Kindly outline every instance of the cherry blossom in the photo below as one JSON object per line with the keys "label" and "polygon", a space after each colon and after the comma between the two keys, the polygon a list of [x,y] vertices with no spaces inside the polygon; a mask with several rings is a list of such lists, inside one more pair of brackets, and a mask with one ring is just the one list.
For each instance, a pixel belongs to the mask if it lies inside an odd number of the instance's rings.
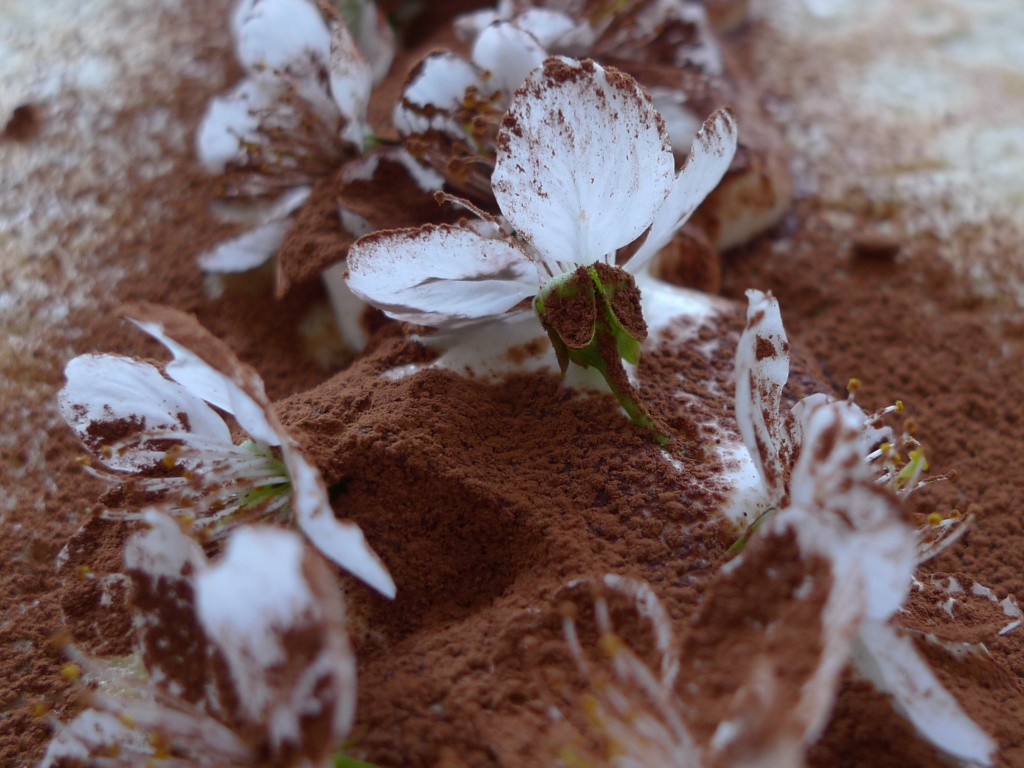
{"label": "cherry blossom", "polygon": [[[174,358],[162,371],[149,363],[113,355],[86,355],[73,359],[66,368],[67,383],[58,396],[63,417],[97,460],[92,472],[122,487],[132,496],[158,500],[164,509],[191,522],[207,538],[219,538],[243,523],[261,520],[291,520],[324,555],[389,598],[395,595],[395,584],[355,523],[335,519],[323,480],[290,431],[281,424],[257,374],[189,316],[166,308],[138,306],[127,309],[128,319],[169,348]],[[236,445],[228,425],[213,408],[231,414],[250,439]],[[126,519],[138,517],[132,510],[104,510],[107,517]]]}
{"label": "cherry blossom", "polygon": [[859,672],[892,696],[894,706],[935,747],[959,761],[987,766],[996,745],[967,715],[944,688],[914,646],[891,622],[907,597],[916,568],[925,555],[935,554],[936,546],[923,543],[901,507],[901,499],[920,475],[921,463],[912,459],[903,478],[888,465],[878,466],[871,447],[887,437],[853,401],[833,401],[821,394],[805,398],[787,415],[780,408],[782,390],[788,375],[788,344],[776,300],[768,294],[748,290],[748,321],[736,354],[737,414],[741,433],[775,504],[789,504],[764,520],[748,548],[762,539],[794,535],[805,557],[820,557],[830,563],[833,587],[823,615],[827,634],[836,644],[835,668],[851,657]]}
{"label": "cherry blossom", "polygon": [[87,657],[71,649],[72,658],[98,687],[82,691],[87,708],[66,726],[60,726],[41,764],[46,768],[71,764],[115,768],[140,766],[326,766],[351,727],[355,711],[356,661],[347,636],[344,606],[335,580],[324,562],[292,532],[263,526],[241,528],[232,534],[222,555],[211,564],[200,546],[168,516],[150,509],[143,517],[149,527],[127,541],[125,563],[132,585],[137,650],[142,663],[135,670]]}
{"label": "cherry blossom", "polygon": [[[694,140],[688,158],[677,175],[663,122],[635,79],[592,62],[549,57],[516,92],[497,137],[497,157],[491,184],[503,221],[481,214],[483,220],[466,226],[445,225],[371,234],[359,240],[349,252],[349,287],[359,297],[397,319],[447,330],[503,318],[533,305],[558,354],[563,372],[570,361],[597,368],[636,423],[651,422],[634,400],[620,359],[636,364],[646,329],[639,306],[639,293],[632,278],[673,236],[727,171],[736,147],[737,129],[727,108],[712,115]],[[631,244],[637,251],[619,269],[618,252]],[[561,317],[583,318],[578,327],[570,327]]]}
{"label": "cherry blossom", "polygon": [[[749,303],[746,328],[736,349],[736,413],[739,429],[753,461],[765,483],[770,508],[781,508],[788,503],[790,492],[790,473],[803,444],[802,424],[813,408],[830,400],[823,394],[813,394],[789,409],[782,408],[782,395],[789,373],[789,346],[777,300],[770,294],[752,290],[747,292]],[[905,422],[903,434],[898,434],[882,422],[886,417],[903,414],[903,403],[899,402],[870,415],[862,413],[860,447],[862,458],[871,465],[877,484],[885,486],[902,499],[923,486],[946,478],[942,476],[923,478],[929,463]],[[918,529],[919,563],[930,559],[956,541],[969,528],[972,517],[948,518]],[[854,379],[851,383],[851,399],[859,383]]]}
{"label": "cherry blossom", "polygon": [[[635,766],[769,765],[779,768],[804,766],[806,749],[820,737],[829,717],[848,663],[892,697],[894,706],[940,751],[965,764],[989,766],[996,744],[965,713],[940,683],[911,640],[890,624],[907,597],[917,563],[915,532],[900,511],[898,496],[886,485],[879,485],[862,451],[864,414],[854,403],[817,401],[809,405],[802,419],[803,448],[792,467],[790,504],[766,521],[743,553],[722,568],[709,586],[695,623],[729,624],[729,642],[692,660],[681,656],[666,612],[649,586],[611,575],[588,583],[593,593],[598,654],[582,648],[575,613],[565,612],[564,632],[572,654],[590,684],[595,703],[585,709],[604,741],[612,765]],[[632,604],[636,614],[629,627],[648,626],[653,648],[641,658],[615,631],[607,601],[611,596]],[[680,694],[686,691],[708,710],[725,713],[708,738],[695,738],[694,715]],[[711,676],[703,685],[687,675],[696,668]],[[738,591],[751,600],[764,598],[755,611],[737,597]],[[818,623],[808,621],[807,606],[819,608]],[[803,650],[798,669],[792,668],[793,653]]]}
{"label": "cherry blossom", "polygon": [[[197,153],[206,170],[222,177],[221,196],[256,224],[253,228],[201,255],[200,266],[214,272],[246,271],[262,264],[280,248],[291,222],[289,217],[309,198],[313,182],[365,151],[367,132],[366,115],[372,84],[386,73],[394,52],[394,39],[387,24],[370,3],[357,3],[358,40],[341,17],[333,13],[326,22],[321,11],[312,0],[241,0],[232,18],[237,57],[247,75],[226,94],[211,100],[197,134]],[[373,53],[370,62],[363,51]]]}
{"label": "cherry blossom", "polygon": [[530,31],[502,20],[483,27],[474,40],[469,61],[448,51],[434,52],[425,57],[410,73],[403,88],[402,96],[393,109],[393,123],[413,156],[443,176],[449,187],[486,205],[493,200],[490,184],[499,125],[515,90],[522,85],[531,71],[542,64],[549,53]]}
{"label": "cherry blossom", "polygon": [[[637,77],[644,84],[663,118],[676,149],[683,149],[700,126],[703,116],[694,112],[692,95],[678,75],[680,68],[700,77],[718,77],[724,73],[723,60],[702,4],[693,0],[647,0],[615,4],[566,0],[545,3],[541,8],[531,3],[503,0],[494,8],[464,14],[455,20],[455,29],[464,39],[476,40],[490,24],[505,22],[532,35],[551,54],[579,58],[588,57],[615,65]],[[651,68],[665,67],[678,74],[669,78],[681,84],[667,87],[661,78],[645,79]]]}

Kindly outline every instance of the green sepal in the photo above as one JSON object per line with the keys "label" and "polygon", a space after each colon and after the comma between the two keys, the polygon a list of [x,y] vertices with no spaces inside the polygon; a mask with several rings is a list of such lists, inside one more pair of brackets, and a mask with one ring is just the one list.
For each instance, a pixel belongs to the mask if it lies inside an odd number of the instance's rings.
{"label": "green sepal", "polygon": [[763,524],[769,520],[779,509],[772,507],[760,515],[751,523],[740,537],[731,545],[727,551],[727,555],[734,556],[742,552],[749,540]]}
{"label": "green sepal", "polygon": [[629,289],[635,290],[635,282],[632,276],[620,269],[613,273],[607,272],[603,280],[595,264],[587,269],[597,293],[597,302],[616,341],[616,348],[620,357],[636,366],[639,362],[641,343],[646,336],[646,329],[644,325],[642,332],[628,330],[624,325],[614,309],[614,303],[619,294],[625,293]]}
{"label": "green sepal", "polygon": [[[553,345],[562,373],[566,373],[569,361],[585,368],[593,367],[602,375],[613,394],[635,424],[651,430],[660,445],[668,445],[668,438],[659,432],[653,419],[639,402],[622,364],[623,358],[635,366],[639,361],[641,341],[646,337],[646,327],[639,310],[639,294],[632,276],[618,268],[599,263],[555,277],[543,286],[534,300],[534,308]],[[628,312],[632,320],[623,322],[615,307]]]}

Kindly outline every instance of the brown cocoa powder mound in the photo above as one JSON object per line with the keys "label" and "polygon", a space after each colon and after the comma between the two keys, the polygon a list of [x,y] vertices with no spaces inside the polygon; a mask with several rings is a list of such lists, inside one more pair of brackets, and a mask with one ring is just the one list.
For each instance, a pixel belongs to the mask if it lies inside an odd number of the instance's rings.
{"label": "brown cocoa powder mound", "polygon": [[[360,748],[380,764],[432,765],[448,746],[470,765],[550,760],[566,742],[568,724],[551,724],[549,708],[567,706],[537,680],[573,674],[564,644],[558,669],[548,654],[527,664],[515,648],[557,645],[559,621],[538,635],[557,595],[571,578],[614,573],[648,581],[677,620],[693,613],[704,581],[715,572],[736,534],[713,514],[723,498],[716,481],[721,467],[698,450],[677,457],[684,468],[675,471],[647,433],[632,426],[610,395],[579,396],[552,375],[512,376],[499,386],[433,368],[396,381],[378,374],[423,352],[386,344],[314,391],[293,396],[279,406],[284,421],[304,434],[306,445],[337,493],[336,512],[357,521],[394,576],[399,596],[390,603],[354,590],[349,604],[372,634],[361,641]],[[677,365],[640,363],[642,390],[663,393],[647,404],[658,419],[722,417],[731,388],[732,353],[707,359],[691,351],[691,342],[661,339],[661,346]],[[734,308],[727,321],[711,320],[711,329],[743,327]],[[672,396],[680,388],[694,397]]]}

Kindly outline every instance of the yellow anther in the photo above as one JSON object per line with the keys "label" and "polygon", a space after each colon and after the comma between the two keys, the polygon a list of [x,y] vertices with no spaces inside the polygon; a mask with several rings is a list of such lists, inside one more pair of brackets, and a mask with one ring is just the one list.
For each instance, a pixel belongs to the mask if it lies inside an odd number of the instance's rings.
{"label": "yellow anther", "polygon": [[931,512],[927,517],[927,521],[929,525],[933,526],[937,526],[941,524],[943,520],[943,518],[941,514],[937,512]]}
{"label": "yellow anther", "polygon": [[617,635],[610,633],[605,633],[599,639],[597,645],[604,653],[610,657],[615,655],[621,651],[624,647],[624,643]]}
{"label": "yellow anther", "polygon": [[903,413],[904,409],[904,404],[902,400],[896,400],[894,405],[896,413]]}
{"label": "yellow anther", "polygon": [[163,734],[157,732],[150,735],[150,744],[154,752],[154,758],[159,760],[171,757],[171,749],[169,741]]}
{"label": "yellow anther", "polygon": [[68,663],[63,666],[60,671],[60,676],[69,681],[80,679],[82,673],[81,668],[77,665],[73,663]]}
{"label": "yellow anther", "polygon": [[847,389],[849,394],[853,395],[862,387],[862,383],[860,379],[856,378],[850,378],[848,382]]}
{"label": "yellow anther", "polygon": [[76,570],[78,577],[82,579],[87,579],[91,577],[92,573],[91,568],[85,564],[79,566]]}

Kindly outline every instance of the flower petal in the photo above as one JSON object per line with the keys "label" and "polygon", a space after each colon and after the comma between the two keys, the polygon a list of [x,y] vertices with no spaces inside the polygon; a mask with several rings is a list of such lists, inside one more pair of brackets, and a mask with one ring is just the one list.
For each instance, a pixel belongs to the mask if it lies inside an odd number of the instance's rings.
{"label": "flower petal", "polygon": [[[70,724],[61,728],[50,743],[39,768],[56,768],[60,766],[101,764],[113,768],[127,767],[140,764],[153,756],[154,751],[147,734],[139,730],[128,727],[120,718],[110,713],[87,709],[77,715]],[[94,763],[90,760],[103,760]]]}
{"label": "flower petal", "polygon": [[203,271],[215,273],[236,273],[248,271],[259,267],[273,257],[280,249],[291,223],[289,219],[276,219],[265,223],[238,236],[223,242],[197,257],[197,263]]}
{"label": "flower petal", "polygon": [[768,489],[768,495],[774,507],[784,506],[788,496],[789,479],[799,435],[794,418],[781,410],[781,398],[789,373],[789,344],[782,323],[778,302],[772,295],[748,289],[747,324],[737,346],[735,367],[736,385],[735,408],[739,430],[752,459]]}
{"label": "flower petal", "polygon": [[471,56],[472,62],[485,71],[485,77],[491,89],[505,91],[510,93],[522,85],[531,71],[542,64],[548,54],[533,36],[527,32],[508,22],[497,22],[484,29],[474,43]]}
{"label": "flower petal", "polygon": [[479,72],[472,64],[449,52],[437,52],[426,56],[410,74],[403,89],[401,100],[396,103],[392,115],[393,124],[401,135],[406,136],[420,134],[432,130],[440,131],[456,140],[467,141],[469,137],[453,113],[462,106],[467,89],[471,87],[482,87]]}
{"label": "flower petal", "polygon": [[102,452],[104,446],[142,432],[173,432],[205,436],[216,442],[231,444],[230,431],[221,417],[200,399],[180,385],[166,378],[153,366],[133,359],[111,355],[84,355],[70,360],[65,369],[67,383],[57,396],[62,416],[86,447],[110,468],[119,471],[134,472],[150,468],[165,455],[166,450],[148,450],[144,441],[123,451]]}
{"label": "flower petal", "polygon": [[380,83],[388,73],[396,52],[396,39],[388,19],[376,6],[372,0],[359,0],[354,3],[348,2],[340,10],[341,14],[370,66],[373,82]]}
{"label": "flower petal", "polygon": [[308,79],[320,70],[326,72],[330,54],[330,33],[318,9],[309,0],[257,0],[248,4],[247,13],[238,19],[237,55],[242,66],[252,74],[268,72],[285,74],[296,79]]}
{"label": "flower petal", "polygon": [[[897,611],[906,598],[916,566],[917,541],[915,532],[900,510],[896,496],[876,484],[873,471],[863,454],[861,435],[866,416],[854,403],[839,401],[818,406],[806,416],[802,449],[792,471],[790,492],[791,506],[818,512],[822,525],[798,527],[798,535],[805,550],[822,554],[832,559],[836,579],[857,579],[861,582],[866,616],[884,621]],[[775,519],[785,519],[785,511]]]}
{"label": "flower petal", "polygon": [[304,548],[301,539],[291,532],[267,527],[242,527],[230,538],[222,558],[196,576],[196,613],[203,628],[224,659],[233,682],[242,720],[262,731],[271,756],[286,754],[296,764],[319,765],[350,729],[355,707],[355,659],[347,637],[343,602],[333,578],[322,562]]}
{"label": "flower petal", "polygon": [[639,269],[662,248],[670,242],[679,228],[683,226],[703,200],[715,189],[729,168],[737,148],[738,132],[736,121],[730,109],[724,108],[713,113],[704,123],[703,127],[694,139],[688,157],[677,175],[670,193],[655,215],[651,228],[644,243],[627,264],[627,268],[634,273]]}
{"label": "flower petal", "polygon": [[304,186],[291,190],[281,197],[266,213],[261,224],[235,237],[220,243],[197,257],[197,263],[204,271],[218,273],[233,273],[249,271],[262,265],[279,251],[286,235],[293,222],[288,216],[303,204],[311,195],[311,188]]}
{"label": "flower petal", "polygon": [[[341,136],[362,151],[366,127],[366,115],[373,83],[373,75],[369,64],[344,23],[332,23],[330,43],[330,90],[335,103],[345,121]],[[370,13],[375,13],[375,9],[369,8]]]}
{"label": "flower petal", "polygon": [[334,515],[323,480],[318,471],[297,451],[287,451],[285,457],[293,487],[293,513],[296,524],[316,547],[328,558],[382,594],[390,599],[395,597],[396,587],[392,578],[379,558],[366,541],[364,534],[355,522],[338,520]]}
{"label": "flower petal", "polygon": [[158,340],[172,352],[175,359],[166,366],[168,375],[199,398],[235,416],[240,426],[255,439],[272,446],[281,444],[281,435],[272,420],[276,421],[270,402],[265,393],[262,381],[256,372],[239,361],[225,344],[208,333],[193,317],[172,309],[146,305],[133,305],[124,311],[125,316],[144,331]]}
{"label": "flower petal", "polygon": [[256,0],[241,24],[236,51],[238,59],[250,75],[258,79],[270,80],[295,93],[309,105],[327,125],[332,125],[339,115],[327,88],[330,66],[331,34],[318,8],[307,0]]}
{"label": "flower petal", "polygon": [[246,78],[224,95],[211,99],[201,121],[196,140],[197,154],[205,169],[212,174],[221,174],[229,163],[243,161],[245,156],[243,144],[263,141],[259,134],[260,116],[274,105],[277,95],[272,83]]}
{"label": "flower petal", "polygon": [[348,252],[349,288],[358,296],[391,316],[408,322],[442,328],[455,328],[501,316],[523,300],[534,296],[539,286],[536,266],[525,254],[502,239],[484,237],[468,229],[449,225],[439,225],[415,229],[373,233],[357,241]]}
{"label": "flower petal", "polygon": [[584,21],[577,22],[568,14],[545,8],[528,8],[514,17],[514,25],[534,36],[545,49],[552,50],[556,49],[561,53],[571,54],[573,50],[588,50],[594,43],[593,33],[589,24]]}
{"label": "flower petal", "polygon": [[193,317],[175,310],[147,305],[132,305],[123,312],[133,322],[166,346],[176,359],[166,367],[170,375],[191,391],[211,403],[234,414],[239,424],[255,438],[269,445],[280,445],[292,486],[292,513],[297,524],[326,556],[387,596],[394,597],[395,589],[392,579],[355,524],[338,522],[334,517],[326,490],[318,471],[306,458],[297,440],[280,422],[256,372],[238,360],[228,346],[204,329]]}
{"label": "flower petal", "polygon": [[183,533],[177,522],[167,515],[150,509],[145,516],[150,528],[132,536],[126,544],[124,558],[126,570],[132,581],[132,594],[137,642],[150,679],[159,687],[192,704],[198,704],[211,713],[220,711],[220,703],[216,696],[216,686],[211,685],[210,647],[206,637],[195,621],[195,576],[206,567],[206,557],[196,541]]}
{"label": "flower petal", "polygon": [[536,248],[553,276],[568,271],[572,265],[611,259],[617,249],[632,242],[647,229],[672,186],[674,162],[663,123],[636,80],[614,69],[605,69],[591,61],[550,58],[528,78],[524,87],[515,94],[498,136],[497,160],[492,180],[496,201],[512,227]]}
{"label": "flower petal", "polygon": [[911,722],[919,734],[940,750],[956,760],[971,765],[990,766],[996,743],[965,714],[960,706],[938,680],[909,637],[900,634],[891,626],[881,621],[869,621],[862,625],[855,651],[854,658],[857,670],[871,681],[883,692],[891,695],[895,708]]}

